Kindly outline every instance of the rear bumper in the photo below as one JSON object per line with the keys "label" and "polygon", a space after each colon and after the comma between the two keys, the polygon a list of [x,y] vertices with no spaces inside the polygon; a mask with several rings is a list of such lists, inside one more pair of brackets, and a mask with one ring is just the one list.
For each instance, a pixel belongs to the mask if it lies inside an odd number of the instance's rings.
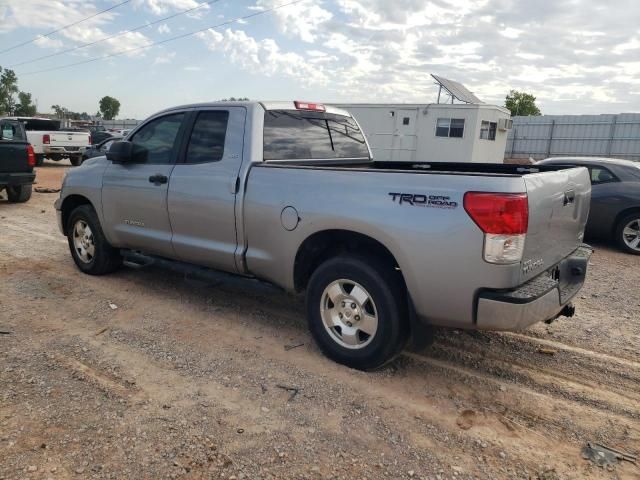
{"label": "rear bumper", "polygon": [[63,155],[67,156],[74,155],[82,155],[85,151],[87,147],[86,146],[76,147],[52,146],[47,145],[43,146],[43,155]]}
{"label": "rear bumper", "polygon": [[517,288],[512,290],[483,290],[478,294],[476,306],[476,328],[486,330],[521,330],[537,322],[550,320],[559,316],[575,295],[583,286],[585,280],[589,259],[593,251],[588,245],[582,245],[571,254],[551,269]]}
{"label": "rear bumper", "polygon": [[0,187],[12,186],[16,186],[28,184],[32,184],[35,179],[35,173],[31,172],[27,172],[23,173],[0,173]]}

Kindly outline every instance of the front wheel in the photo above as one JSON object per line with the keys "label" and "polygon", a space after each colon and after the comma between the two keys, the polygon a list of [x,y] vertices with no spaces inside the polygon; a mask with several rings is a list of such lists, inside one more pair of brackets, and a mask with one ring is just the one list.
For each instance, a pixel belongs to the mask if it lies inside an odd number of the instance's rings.
{"label": "front wheel", "polygon": [[43,156],[45,155],[38,154],[35,156],[36,160],[36,166],[39,167],[43,165],[45,157]]}
{"label": "front wheel", "polygon": [[92,275],[103,275],[114,271],[122,265],[122,258],[118,251],[110,245],[105,237],[94,209],[89,205],[81,205],[71,212],[66,229],[69,247],[74,261],[77,266],[82,272]]}
{"label": "front wheel", "polygon": [[622,250],[635,255],[640,255],[640,211],[627,215],[618,222],[615,233],[615,239]]}
{"label": "front wheel", "polygon": [[73,156],[69,158],[72,165],[73,166],[78,166],[82,164],[83,160],[82,156]]}
{"label": "front wheel", "polygon": [[31,183],[26,185],[10,186],[6,187],[8,200],[11,203],[22,203],[26,202],[31,198],[32,192],[32,187]]}
{"label": "front wheel", "polygon": [[306,298],[306,307],[310,331],[323,353],[336,362],[358,369],[367,370],[378,368],[392,360],[405,346],[408,336],[408,318],[404,290],[400,276],[392,268],[388,268],[373,259],[342,255],[326,261],[314,272],[309,282]]}

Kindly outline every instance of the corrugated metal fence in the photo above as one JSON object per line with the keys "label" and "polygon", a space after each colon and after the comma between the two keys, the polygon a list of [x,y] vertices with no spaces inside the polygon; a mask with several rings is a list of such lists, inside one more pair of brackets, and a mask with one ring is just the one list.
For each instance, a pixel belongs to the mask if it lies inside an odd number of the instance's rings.
{"label": "corrugated metal fence", "polygon": [[547,115],[541,116],[513,117],[513,127],[509,133],[504,158],[533,158],[537,160],[551,156],[591,156],[614,157],[640,161],[640,114],[622,114],[612,115],[605,114],[601,115]]}
{"label": "corrugated metal fence", "polygon": [[123,119],[119,120],[100,120],[100,123],[107,129],[130,129],[136,126],[140,121],[133,119]]}

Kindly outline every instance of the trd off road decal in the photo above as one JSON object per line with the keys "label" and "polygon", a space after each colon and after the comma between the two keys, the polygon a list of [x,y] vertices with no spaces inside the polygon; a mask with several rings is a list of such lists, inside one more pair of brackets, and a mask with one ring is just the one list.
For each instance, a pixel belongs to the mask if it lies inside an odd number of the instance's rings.
{"label": "trd off road decal", "polygon": [[437,195],[415,194],[389,192],[393,202],[402,205],[406,205],[423,207],[440,208],[452,209],[457,208],[458,204],[457,202],[452,200],[449,196]]}

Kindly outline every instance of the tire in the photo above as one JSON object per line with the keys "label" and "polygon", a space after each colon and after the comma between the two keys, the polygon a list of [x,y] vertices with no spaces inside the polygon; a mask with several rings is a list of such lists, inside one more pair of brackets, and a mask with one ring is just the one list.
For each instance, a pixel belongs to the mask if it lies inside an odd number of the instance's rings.
{"label": "tire", "polygon": [[26,202],[31,198],[32,192],[32,184],[25,184],[27,185],[10,186],[6,187],[8,200],[11,203],[22,203]]}
{"label": "tire", "polygon": [[73,166],[79,166],[82,164],[83,160],[81,156],[73,156],[69,158],[72,165]]}
{"label": "tire", "polygon": [[619,247],[624,251],[631,254],[640,255],[640,212],[635,212],[624,216],[617,224],[614,233],[614,238]]}
{"label": "tire", "polygon": [[45,155],[36,155],[36,166],[39,167],[43,165],[45,157],[43,156]]}
{"label": "tire", "polygon": [[310,279],[306,295],[306,310],[310,332],[323,353],[332,360],[355,369],[370,370],[382,367],[402,351],[408,339],[409,327],[406,297],[402,280],[398,273],[371,258],[341,255],[326,261],[317,268]]}
{"label": "tire", "polygon": [[91,205],[81,205],[73,210],[70,214],[66,229],[69,247],[75,264],[82,272],[92,275],[102,275],[110,273],[118,269],[122,264],[122,258],[118,250],[112,247],[105,238],[96,213]]}

